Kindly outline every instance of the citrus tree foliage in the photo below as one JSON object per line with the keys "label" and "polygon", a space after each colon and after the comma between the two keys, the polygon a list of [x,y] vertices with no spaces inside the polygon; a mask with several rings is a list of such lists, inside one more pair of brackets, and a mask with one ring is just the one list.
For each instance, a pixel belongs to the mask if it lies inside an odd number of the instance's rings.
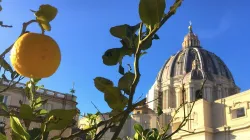
{"label": "citrus tree foliage", "polygon": [[[106,77],[97,76],[94,80],[94,84],[97,89],[104,94],[104,99],[112,110],[109,114],[109,118],[107,120],[97,121],[97,117],[100,113],[94,114],[88,114],[87,119],[89,119],[89,126],[67,137],[61,137],[61,134],[51,139],[68,139],[70,140],[82,134],[87,134],[88,139],[100,139],[106,133],[108,129],[116,125],[118,126],[111,140],[119,139],[118,136],[126,120],[131,112],[138,106],[144,104],[144,99],[138,102],[133,102],[134,96],[136,93],[136,89],[141,77],[139,66],[140,58],[145,55],[152,45],[154,40],[159,40],[159,37],[156,33],[167,20],[176,13],[177,8],[182,5],[182,0],[175,0],[174,4],[170,6],[170,9],[167,8],[165,0],[140,0],[139,7],[139,13],[141,22],[133,25],[123,24],[115,26],[110,28],[110,33],[121,43],[121,47],[117,48],[111,48],[105,51],[102,57],[103,63],[107,66],[117,66],[117,69],[121,76],[117,83],[115,83]],[[20,140],[47,139],[49,132],[53,130],[65,130],[65,128],[75,125],[74,118],[78,113],[76,109],[69,110],[57,109],[49,111],[40,108],[48,101],[36,95],[36,91],[42,87],[38,86],[39,79],[31,79],[26,84],[24,91],[29,100],[29,104],[20,103],[20,112],[16,112],[8,109],[7,105],[0,103],[1,109],[5,112],[5,116],[10,118],[10,123],[13,140]],[[50,22],[57,16],[57,9],[50,5],[41,5],[38,10],[30,10],[35,14],[35,19],[25,22],[20,36],[27,32],[26,29],[29,24],[36,23],[41,27],[42,34],[45,34],[45,31],[50,31],[51,27]],[[11,74],[10,84],[14,82],[1,91],[1,92],[5,91],[16,83],[20,81],[23,77],[13,70],[11,66],[6,61],[4,57],[11,49],[13,45],[11,45],[0,55],[0,61],[1,69],[3,73],[2,80],[8,80],[5,75],[6,71]],[[144,130],[138,123],[134,127],[136,133],[134,139],[139,140],[142,138],[151,140],[156,139],[158,140],[166,138],[156,129],[148,129]],[[129,65],[128,69],[124,68],[123,59],[125,57],[134,57],[133,68]],[[41,127],[30,129],[29,127],[32,122],[36,122],[41,123]],[[0,139],[6,139],[5,134],[0,134]],[[101,130],[97,132],[97,128],[102,128]],[[76,91],[72,91],[73,94]]]}
{"label": "citrus tree foliage", "polygon": [[[47,139],[49,132],[53,130],[65,130],[65,128],[69,127],[75,124],[77,122],[73,119],[79,112],[75,109],[68,110],[60,109],[56,109],[49,111],[42,109],[42,106],[47,103],[47,98],[45,101],[39,96],[35,93],[44,86],[37,86],[38,82],[42,79],[30,79],[26,84],[25,88],[23,89],[25,94],[29,101],[29,104],[22,103],[20,100],[20,111],[18,112],[13,110],[9,110],[9,108],[3,103],[0,104],[1,109],[4,111],[4,115],[9,118],[10,122],[11,132],[12,139],[19,140],[24,140]],[[57,9],[50,5],[41,5],[37,11],[33,11],[35,16],[35,19],[27,22],[23,24],[23,28],[20,36],[26,33],[26,29],[29,24],[34,23],[38,23],[42,31],[42,35],[46,31],[50,31],[51,29],[50,22],[56,17],[57,13]],[[12,86],[24,78],[24,77],[15,72],[12,68],[7,62],[4,58],[6,54],[10,51],[13,45],[8,48],[1,54],[0,61],[2,76],[1,80],[10,81],[8,86],[1,90],[2,93]],[[41,124],[41,128],[36,128],[30,129],[31,122],[36,122]],[[8,71],[11,76],[11,80],[7,79],[5,75]],[[0,136],[1,140],[7,139],[5,135],[1,133]],[[53,139],[57,139],[61,137],[60,135],[53,138]],[[16,80],[17,82],[13,82]]]}

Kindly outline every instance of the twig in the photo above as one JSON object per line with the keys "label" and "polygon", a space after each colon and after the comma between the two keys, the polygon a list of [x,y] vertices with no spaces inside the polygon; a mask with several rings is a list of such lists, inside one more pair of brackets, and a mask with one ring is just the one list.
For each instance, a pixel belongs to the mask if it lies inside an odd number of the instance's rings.
{"label": "twig", "polygon": [[[111,140],[116,140],[130,112],[132,112],[135,107],[138,107],[134,105],[142,104],[145,101],[139,102],[133,105],[133,97],[137,86],[141,76],[139,68],[139,58],[141,54],[141,46],[148,40],[146,39],[152,38],[152,37],[158,30],[171,16],[175,14],[175,12],[174,10],[170,10],[166,15],[164,15],[163,19],[160,24],[159,28],[156,28],[150,32],[151,33],[142,40],[139,39],[139,42],[134,56],[135,58],[134,62],[134,66],[135,76],[132,84],[130,88],[130,94],[128,102],[128,106],[127,109],[120,114],[108,120],[100,122],[96,127],[94,127],[80,131],[66,138],[61,138],[64,139],[71,139],[78,135],[79,135],[82,133],[90,131],[103,125],[109,122],[113,119],[116,118],[120,117],[121,114],[123,115],[123,117],[120,121],[119,125]],[[174,4],[174,6],[180,7],[182,0],[176,0]],[[140,23],[139,36],[141,35],[142,27],[142,25],[144,24]]]}
{"label": "twig", "polygon": [[141,99],[144,94],[142,93],[138,98],[136,101],[137,102]]}
{"label": "twig", "polygon": [[[184,116],[184,117],[178,128],[173,132],[166,137],[165,136],[166,139],[170,138],[176,133],[183,127],[185,126],[188,121],[187,120],[191,114],[196,101],[196,99],[192,104],[191,108],[188,114],[186,115],[188,116]],[[206,78],[203,82],[203,83],[200,89],[202,89],[198,92],[200,92],[199,95],[204,87],[205,83],[207,79]]]}
{"label": "twig", "polygon": [[61,137],[64,132],[69,128],[75,125],[75,123],[73,123],[69,125],[62,130],[61,131],[59,135]]}
{"label": "twig", "polygon": [[110,123],[104,127],[95,137],[94,140],[99,140],[101,137],[102,139],[102,137],[106,132],[107,130],[115,126],[114,123],[112,126],[112,123]]}
{"label": "twig", "polygon": [[7,91],[8,89],[12,87],[18,83],[23,79],[26,77],[20,76],[18,80],[13,84],[11,86],[11,82],[12,84],[14,80],[13,78],[11,81],[10,80],[8,86],[4,89],[0,91],[0,93]]}
{"label": "twig", "polygon": [[105,119],[105,118],[103,114],[103,113],[100,112],[100,111],[95,104],[91,101],[92,104],[97,110],[101,115],[103,119],[104,121]]}
{"label": "twig", "polygon": [[[139,60],[141,53],[141,47],[142,45],[140,40],[141,34],[143,23],[141,23],[140,25],[139,34],[138,32],[139,36],[139,40],[137,48],[135,54],[134,66],[135,76],[132,84],[130,88],[130,94],[128,102],[128,109],[131,110],[131,108],[133,105],[133,99],[136,88],[139,82],[141,76],[139,68]],[[126,112],[120,122],[118,127],[111,140],[116,140],[119,134],[123,127],[124,123],[125,123],[127,118],[129,115],[130,111],[126,111]]]}
{"label": "twig", "polygon": [[11,25],[3,25],[2,23],[1,27],[10,28],[14,27]]}
{"label": "twig", "polygon": [[180,130],[185,132],[192,133],[193,134],[195,130],[191,131],[180,129]]}
{"label": "twig", "polygon": [[[142,41],[143,43],[147,41],[146,40],[153,37],[154,34],[155,36],[155,34],[168,19],[175,14],[175,11],[176,9],[172,10],[171,10],[166,14],[164,15],[162,21],[160,23],[159,28],[155,28],[151,31],[149,35],[145,37]],[[179,7],[182,3],[183,0],[175,0],[175,3],[171,6],[174,6]]]}
{"label": "twig", "polygon": [[[32,23],[37,22],[36,20],[30,20],[30,21],[23,23],[23,27],[21,33],[19,37],[25,33],[28,25]],[[0,56],[0,58],[1,58],[7,54],[12,48],[14,44],[13,44],[7,48]]]}
{"label": "twig", "polygon": [[124,111],[116,115],[111,118],[104,121],[99,122],[97,125],[87,129],[81,130],[75,133],[70,136],[62,138],[60,139],[63,140],[70,140],[82,134],[82,133],[86,133],[97,128],[109,123],[112,122],[118,118],[120,118],[122,115],[123,117],[126,112],[130,112],[134,110],[137,106],[143,104],[145,100],[145,98],[136,103],[129,109],[128,108]]}

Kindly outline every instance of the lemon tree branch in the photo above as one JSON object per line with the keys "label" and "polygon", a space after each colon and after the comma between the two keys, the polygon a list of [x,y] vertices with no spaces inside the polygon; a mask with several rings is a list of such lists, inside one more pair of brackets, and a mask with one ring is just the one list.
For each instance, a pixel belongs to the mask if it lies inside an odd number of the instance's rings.
{"label": "lemon tree branch", "polygon": [[[23,23],[23,27],[21,32],[19,36],[19,37],[25,33],[28,26],[29,25],[32,23],[37,22],[36,20],[31,20],[27,22],[25,22]],[[12,48],[14,44],[14,43],[6,49],[0,56],[0,58],[4,58],[2,57],[5,56]]]}

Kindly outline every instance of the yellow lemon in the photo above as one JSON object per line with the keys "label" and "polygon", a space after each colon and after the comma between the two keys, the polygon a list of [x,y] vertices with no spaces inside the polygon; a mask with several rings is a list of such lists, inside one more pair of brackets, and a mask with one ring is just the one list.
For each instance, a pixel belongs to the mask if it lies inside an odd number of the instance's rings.
{"label": "yellow lemon", "polygon": [[11,63],[17,73],[18,73],[23,76],[31,78],[45,78],[50,76],[54,74],[58,68],[60,64],[61,58],[61,53],[58,45],[55,40],[54,40],[50,37],[46,35],[35,33],[25,33],[17,39],[11,51],[10,57]]}

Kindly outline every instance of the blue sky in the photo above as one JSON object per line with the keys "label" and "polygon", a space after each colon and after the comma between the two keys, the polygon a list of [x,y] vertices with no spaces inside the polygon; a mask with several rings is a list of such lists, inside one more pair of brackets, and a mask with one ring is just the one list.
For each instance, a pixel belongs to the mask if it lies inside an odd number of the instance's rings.
{"label": "blue sky", "polygon": [[[111,36],[109,32],[110,27],[122,24],[129,24],[133,25],[139,22],[138,6],[139,0],[111,0],[107,1],[75,0],[70,1],[54,0],[3,0],[1,4],[4,10],[0,14],[0,20],[3,20],[5,24],[9,24],[15,26],[12,28],[0,28],[0,36],[1,40],[0,53],[15,41],[21,30],[22,23],[35,18],[29,9],[37,10],[41,4],[50,4],[58,8],[58,15],[51,23],[52,27],[52,31],[46,33],[55,39],[60,46],[62,57],[62,62],[57,72],[49,78],[43,79],[41,82],[46,88],[60,92],[67,93],[72,86],[72,82],[75,82],[76,95],[78,99],[78,106],[82,112],[97,112],[91,102],[95,103],[99,110],[103,112],[110,111],[103,99],[103,94],[96,90],[94,86],[93,79],[98,76],[102,76],[111,79],[116,83],[119,76],[116,66],[109,67],[102,64],[102,56],[106,49],[117,47],[121,47],[119,40]],[[215,53],[224,61],[231,71],[235,79],[237,85],[244,91],[250,88],[250,67],[249,62],[250,42],[250,20],[249,16],[250,10],[250,0],[243,0],[239,2],[231,0],[212,0],[208,1],[194,0],[185,0],[182,6],[172,18],[162,27],[158,33],[160,40],[153,42],[153,46],[148,50],[148,54],[142,57],[140,66],[142,77],[137,89],[135,99],[142,95],[147,93],[154,81],[158,72],[165,61],[167,59],[181,49],[181,43],[188,30],[189,21],[191,20],[193,24],[193,30],[199,37],[203,48]],[[29,31],[40,32],[38,25],[34,24],[28,28]],[[126,62],[132,64],[131,58],[127,58]],[[167,4],[173,3],[173,0],[168,0]]]}

